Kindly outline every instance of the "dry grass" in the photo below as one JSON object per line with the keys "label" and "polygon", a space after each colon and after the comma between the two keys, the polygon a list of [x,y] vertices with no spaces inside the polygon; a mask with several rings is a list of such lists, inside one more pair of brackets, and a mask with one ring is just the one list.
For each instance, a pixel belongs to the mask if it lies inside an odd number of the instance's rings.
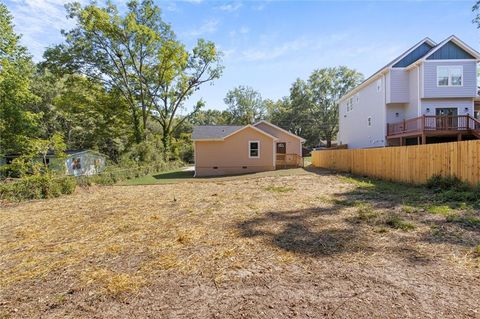
{"label": "dry grass", "polygon": [[[357,193],[359,188],[372,192],[372,184],[332,175],[303,172],[289,176],[283,171],[277,176],[263,175],[232,179],[214,179],[200,183],[183,183],[164,185],[91,188],[66,197],[3,207],[0,216],[0,317],[62,317],[68,314],[74,317],[144,317],[148,313],[154,317],[205,317],[217,313],[221,317],[236,317],[227,309],[237,309],[236,314],[254,317],[263,311],[265,317],[288,317],[290,300],[311,305],[295,312],[305,315],[314,314],[317,307],[324,307],[327,315],[336,309],[343,295],[366,285],[383,292],[383,296],[372,292],[365,297],[366,308],[349,305],[336,310],[336,314],[348,316],[355,313],[360,317],[370,315],[368,301],[379,308],[374,314],[386,315],[381,308],[392,303],[386,296],[405,303],[410,310],[436,314],[440,307],[464,308],[463,314],[471,314],[473,299],[480,297],[478,247],[480,235],[476,228],[463,228],[460,222],[448,222],[441,212],[420,212],[417,207],[403,204],[389,198],[372,200],[370,194]],[[408,271],[417,284],[431,282],[431,276],[439,275],[438,286],[432,285],[410,293],[415,295],[415,302],[395,294],[409,290],[411,283],[402,274]],[[255,299],[260,308],[236,302],[239,293],[252,294],[252,287],[257,287]],[[434,292],[448,299],[437,305],[426,297]],[[200,309],[204,312],[188,313],[187,309]],[[284,291],[298,291],[287,298]],[[203,305],[188,306],[200,299]],[[448,287],[449,282],[457,282],[456,288]],[[462,286],[464,281],[470,282],[470,287]],[[161,303],[170,306],[157,309]]]}

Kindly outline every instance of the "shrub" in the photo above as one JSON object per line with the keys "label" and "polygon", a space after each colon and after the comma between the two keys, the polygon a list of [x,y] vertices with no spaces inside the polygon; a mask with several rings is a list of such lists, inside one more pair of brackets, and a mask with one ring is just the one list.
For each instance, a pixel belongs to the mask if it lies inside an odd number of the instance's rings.
{"label": "shrub", "polygon": [[447,176],[435,175],[428,179],[426,184],[427,188],[431,189],[435,191],[446,191],[450,190],[461,191],[466,191],[470,189],[469,185],[461,180],[455,176]]}
{"label": "shrub", "polygon": [[57,197],[63,194],[70,194],[75,190],[76,182],[73,177],[57,177],[50,174],[44,174],[40,175],[34,175],[26,177],[14,182],[2,184],[0,184],[0,198],[6,200],[15,201],[50,198]]}

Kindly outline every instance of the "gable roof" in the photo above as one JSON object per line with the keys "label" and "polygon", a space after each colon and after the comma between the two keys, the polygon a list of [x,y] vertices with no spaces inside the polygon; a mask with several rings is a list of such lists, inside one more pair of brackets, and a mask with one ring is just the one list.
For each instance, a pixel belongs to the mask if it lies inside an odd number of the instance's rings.
{"label": "gable roof", "polygon": [[300,139],[302,143],[306,141],[305,139],[286,130],[271,123],[265,120],[262,120],[254,124],[255,127],[260,124],[263,123],[268,125],[285,133],[296,138]]}
{"label": "gable roof", "polygon": [[[358,86],[348,92],[337,101],[341,102],[371,83],[379,77],[387,73],[388,70],[393,67],[404,67],[407,71],[417,66],[448,43],[452,42],[472,56],[475,60],[480,60],[480,53],[472,48],[455,36],[453,35],[437,44],[429,38],[425,38],[406,51],[368,78]],[[409,54],[411,54],[418,48],[422,47],[424,46],[423,55],[417,55],[408,63],[403,64],[401,63],[409,59]],[[427,47],[423,44],[428,44],[432,48],[426,51]]]}
{"label": "gable roof", "polygon": [[273,139],[273,140],[277,140],[277,138],[258,128],[249,124],[250,125],[238,126],[195,126],[193,130],[192,136],[192,140],[197,141],[223,141],[227,138],[244,130],[250,128],[264,135]]}
{"label": "gable roof", "polygon": [[380,76],[384,74],[393,66],[400,62],[416,49],[425,44],[426,44],[432,47],[436,46],[436,43],[432,40],[430,38],[426,37],[405,51],[400,55],[396,58],[391,61],[360,84],[356,87],[348,92],[337,101],[340,102],[351,96],[366,86],[370,84],[374,81]]}
{"label": "gable roof", "polygon": [[245,126],[222,125],[209,125],[205,126],[194,126],[192,136],[192,140],[213,140],[217,139],[219,140],[223,140],[223,138],[240,129]]}
{"label": "gable roof", "polygon": [[407,67],[407,70],[412,68],[416,66],[420,63],[428,59],[429,60],[435,56],[435,53],[439,52],[449,44],[452,43],[457,47],[458,47],[464,51],[473,59],[480,60],[480,53],[469,46],[458,38],[456,36],[452,35],[440,43],[436,46],[430,51],[421,58],[414,63]]}

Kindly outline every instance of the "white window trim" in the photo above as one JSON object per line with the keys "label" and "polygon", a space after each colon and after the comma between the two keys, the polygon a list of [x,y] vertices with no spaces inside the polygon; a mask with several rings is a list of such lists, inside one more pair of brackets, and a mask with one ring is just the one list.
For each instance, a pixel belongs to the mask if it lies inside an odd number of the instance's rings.
{"label": "white window trim", "polygon": [[347,112],[351,112],[353,109],[353,97],[350,97],[348,100],[347,98],[346,107]]}
{"label": "white window trim", "polygon": [[[438,88],[452,87],[455,88],[459,87],[463,87],[464,81],[464,73],[463,66],[461,65],[443,65],[441,66],[437,66],[436,69],[436,83]],[[461,70],[462,75],[461,79],[461,85],[451,85],[451,77],[450,68],[460,68]],[[440,68],[447,68],[448,70],[448,85],[439,85],[438,77],[438,73]]]}
{"label": "white window trim", "polygon": [[[256,140],[252,140],[254,141],[249,141],[248,144],[248,154],[249,158],[256,159],[260,158],[260,141]],[[258,147],[258,156],[251,156],[251,143],[257,143]]]}

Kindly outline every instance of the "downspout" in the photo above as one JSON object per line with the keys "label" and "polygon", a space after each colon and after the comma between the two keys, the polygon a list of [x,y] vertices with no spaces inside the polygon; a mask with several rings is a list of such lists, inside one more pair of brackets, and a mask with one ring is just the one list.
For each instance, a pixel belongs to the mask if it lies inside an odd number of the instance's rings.
{"label": "downspout", "polygon": [[[388,123],[387,114],[387,108],[386,101],[387,89],[386,76],[385,74],[384,87],[384,128],[383,126],[384,134],[384,139],[383,144],[384,147],[387,146],[387,121]],[[391,79],[390,77],[390,81],[391,83]]]}
{"label": "downspout", "polygon": [[420,92],[420,84],[421,86],[420,79],[420,71],[421,65],[419,65],[417,71],[417,93],[418,91],[417,100],[417,109],[418,115],[420,118],[421,114],[421,109]]}

